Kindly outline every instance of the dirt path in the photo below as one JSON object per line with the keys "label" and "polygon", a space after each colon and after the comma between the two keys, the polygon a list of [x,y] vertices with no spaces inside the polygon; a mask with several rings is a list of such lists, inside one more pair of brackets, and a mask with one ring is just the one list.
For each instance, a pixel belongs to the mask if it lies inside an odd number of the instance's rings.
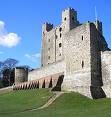
{"label": "dirt path", "polygon": [[10,87],[2,88],[0,89],[0,93],[4,93],[8,92],[13,91],[13,90],[12,86],[8,86]]}
{"label": "dirt path", "polygon": [[51,105],[57,98],[61,96],[64,92],[54,92],[54,95],[42,106],[38,108],[27,110],[30,111],[34,111],[38,110],[43,109]]}

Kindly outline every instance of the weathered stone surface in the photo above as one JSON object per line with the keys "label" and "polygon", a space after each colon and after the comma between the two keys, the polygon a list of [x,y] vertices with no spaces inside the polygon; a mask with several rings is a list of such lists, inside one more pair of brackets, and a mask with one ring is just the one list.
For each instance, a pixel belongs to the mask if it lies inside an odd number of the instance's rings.
{"label": "weathered stone surface", "polygon": [[16,67],[15,70],[15,84],[24,82],[28,81],[28,69],[27,69],[20,67]]}
{"label": "weathered stone surface", "polygon": [[104,51],[106,52],[101,52],[102,66],[102,73],[103,87],[102,87],[106,95],[106,97],[111,98],[111,51]]}
{"label": "weathered stone surface", "polygon": [[104,51],[106,52],[101,52],[102,68],[102,75],[103,83],[104,85],[110,82],[111,80],[111,51]]}
{"label": "weathered stone surface", "polygon": [[42,78],[50,75],[59,73],[64,72],[65,72],[65,65],[64,61],[58,61],[58,62],[50,64],[46,66],[39,69],[37,69],[33,71],[29,72],[28,77],[28,81],[30,81]]}
{"label": "weathered stone surface", "polygon": [[103,87],[102,88],[105,93],[107,98],[111,98],[111,82],[110,80],[107,84],[103,85]]}

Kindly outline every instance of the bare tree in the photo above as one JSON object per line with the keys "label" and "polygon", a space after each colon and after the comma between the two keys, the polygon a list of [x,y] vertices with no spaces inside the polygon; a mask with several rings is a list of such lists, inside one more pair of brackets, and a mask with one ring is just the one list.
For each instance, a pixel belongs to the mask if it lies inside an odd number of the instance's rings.
{"label": "bare tree", "polygon": [[11,79],[14,67],[15,67],[18,62],[17,60],[10,58],[6,59],[2,64],[2,71],[3,75],[7,78],[4,80],[8,80],[8,81],[9,85],[8,83],[9,87],[11,84]]}

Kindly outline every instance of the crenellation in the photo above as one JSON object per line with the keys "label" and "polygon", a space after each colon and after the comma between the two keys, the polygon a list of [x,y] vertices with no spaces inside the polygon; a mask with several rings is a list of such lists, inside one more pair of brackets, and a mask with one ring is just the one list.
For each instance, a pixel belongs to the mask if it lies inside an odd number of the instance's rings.
{"label": "crenellation", "polygon": [[79,22],[77,20],[77,13],[74,9],[70,8],[67,9],[62,12],[62,24],[64,28],[65,33],[66,32],[70,30],[79,25]]}
{"label": "crenellation", "polygon": [[96,27],[96,28],[100,34],[103,34],[102,29],[102,22],[101,22],[97,20],[97,21],[94,22],[94,23]]}
{"label": "crenellation", "polygon": [[48,32],[53,29],[53,24],[49,23],[45,22],[47,23],[44,23],[42,27],[42,31],[43,33]]}
{"label": "crenellation", "polygon": [[42,42],[43,40],[42,49],[42,65],[44,66],[49,64],[50,63],[56,62],[55,61],[55,40],[56,36],[55,33],[55,29],[53,29],[51,30],[44,35],[46,36],[43,36]]}

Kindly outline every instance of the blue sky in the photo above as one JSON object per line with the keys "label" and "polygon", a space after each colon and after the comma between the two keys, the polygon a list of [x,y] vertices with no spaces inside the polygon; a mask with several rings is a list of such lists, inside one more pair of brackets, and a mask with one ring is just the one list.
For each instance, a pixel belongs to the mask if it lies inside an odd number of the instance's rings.
{"label": "blue sky", "polygon": [[111,0],[0,0],[0,61],[2,61],[6,59],[7,58],[14,58],[18,60],[19,61],[19,65],[28,65],[34,68],[38,67],[40,66],[40,62],[41,42],[41,34],[42,24],[45,22],[50,22],[54,24],[55,26],[61,23],[61,13],[65,8],[72,7],[78,12],[78,20],[82,23],[89,21],[94,21],[95,19],[95,6],[96,6],[98,17],[99,20],[103,22],[103,27],[104,35],[111,49]]}

